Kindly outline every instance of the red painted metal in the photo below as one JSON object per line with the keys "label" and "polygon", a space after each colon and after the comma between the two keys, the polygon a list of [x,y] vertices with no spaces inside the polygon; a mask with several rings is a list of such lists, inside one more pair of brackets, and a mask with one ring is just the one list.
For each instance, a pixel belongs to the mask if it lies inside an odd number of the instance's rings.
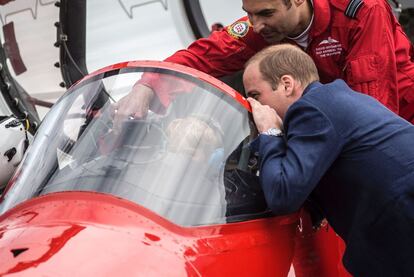
{"label": "red painted metal", "polygon": [[301,220],[302,232],[298,232],[295,238],[295,246],[293,263],[294,265],[296,277],[307,277],[311,276],[326,277],[350,277],[352,276],[344,267],[342,263],[342,258],[345,248],[345,244],[342,239],[338,236],[328,224],[317,231],[312,228],[312,224],[308,213],[301,213]]}
{"label": "red painted metal", "polygon": [[294,248],[293,239],[297,223],[297,215],[254,220],[246,222],[188,228],[175,225],[152,212],[136,204],[108,195],[90,192],[63,192],[44,196],[27,201],[8,211],[0,217],[0,276],[16,273],[28,276],[112,276],[197,276],[287,276],[290,266]]}

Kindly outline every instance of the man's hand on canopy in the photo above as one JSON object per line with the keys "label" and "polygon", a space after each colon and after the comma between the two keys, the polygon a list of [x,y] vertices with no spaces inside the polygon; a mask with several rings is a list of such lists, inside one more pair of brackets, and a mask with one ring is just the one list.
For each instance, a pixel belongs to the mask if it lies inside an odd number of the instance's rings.
{"label": "man's hand on canopy", "polygon": [[125,96],[113,105],[114,125],[115,129],[119,127],[124,120],[131,119],[136,119],[145,118],[147,114],[149,109],[149,105],[154,96],[154,93],[152,89],[143,85],[139,84],[134,86],[132,90],[129,94]]}

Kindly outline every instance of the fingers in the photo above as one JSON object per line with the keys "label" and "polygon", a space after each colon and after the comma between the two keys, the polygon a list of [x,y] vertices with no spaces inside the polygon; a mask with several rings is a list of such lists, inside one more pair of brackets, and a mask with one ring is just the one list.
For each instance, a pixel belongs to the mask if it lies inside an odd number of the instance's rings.
{"label": "fingers", "polygon": [[261,103],[254,99],[250,97],[246,99],[250,104],[252,111],[253,116],[255,119],[256,122],[256,116],[257,118],[258,114],[262,113],[264,109],[262,108],[265,107]]}
{"label": "fingers", "polygon": [[116,117],[118,112],[118,107],[117,103],[110,105],[109,110],[110,108],[110,114],[112,118]]}
{"label": "fingers", "polygon": [[275,112],[273,108],[272,108],[267,105],[263,105],[258,101],[254,99],[249,97],[247,100],[250,104],[251,106],[253,115],[257,114],[268,113],[273,113]]}
{"label": "fingers", "polygon": [[111,107],[111,114],[113,117],[113,129],[116,130],[120,129],[123,122],[129,118],[133,113],[133,111],[129,105],[129,103],[128,99],[121,99],[120,101],[115,104],[114,103]]}
{"label": "fingers", "polygon": [[148,95],[143,93],[132,93],[132,92],[125,96],[116,103],[112,105],[111,110],[111,114],[113,117],[113,123],[114,129],[120,129],[123,122],[127,120],[142,119],[146,117],[148,112],[149,106],[149,102],[150,100]]}
{"label": "fingers", "polygon": [[250,104],[252,108],[253,109],[257,107],[257,106],[261,104],[256,100],[254,98],[248,97],[247,100]]}
{"label": "fingers", "polygon": [[251,104],[253,118],[258,131],[261,132],[268,130],[270,128],[275,127],[281,129],[282,124],[283,124],[281,119],[277,113],[276,110],[271,107],[267,105],[263,105],[258,101],[250,97],[246,99]]}

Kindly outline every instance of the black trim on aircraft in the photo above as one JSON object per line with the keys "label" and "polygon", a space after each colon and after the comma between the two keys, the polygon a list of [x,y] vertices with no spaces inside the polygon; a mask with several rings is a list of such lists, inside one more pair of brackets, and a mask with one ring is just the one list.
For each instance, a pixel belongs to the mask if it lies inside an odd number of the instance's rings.
{"label": "black trim on aircraft", "polygon": [[28,118],[30,125],[28,129],[33,135],[40,122],[40,120],[34,105],[32,99],[24,89],[12,76],[7,65],[6,58],[7,60],[7,55],[0,39],[0,90],[3,97],[7,105],[11,111],[14,116],[21,119]]}
{"label": "black trim on aircraft", "polygon": [[57,31],[57,39],[55,46],[60,48],[60,68],[64,82],[61,86],[68,88],[74,83],[89,73],[86,66],[86,48],[85,44],[86,36],[86,1],[82,0],[61,0],[60,2],[56,2],[56,4],[60,9],[59,15],[60,21],[55,24]]}
{"label": "black trim on aircraft", "polygon": [[205,20],[200,3],[198,0],[183,0],[183,2],[187,16],[189,20],[191,28],[192,28],[193,32],[197,39],[199,38],[206,37],[210,34],[210,30]]}

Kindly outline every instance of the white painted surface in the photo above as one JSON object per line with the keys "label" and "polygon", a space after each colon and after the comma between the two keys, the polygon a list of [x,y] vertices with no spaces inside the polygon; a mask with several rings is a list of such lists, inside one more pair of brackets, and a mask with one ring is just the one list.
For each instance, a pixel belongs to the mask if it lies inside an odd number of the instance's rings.
{"label": "white painted surface", "polygon": [[214,23],[219,22],[226,26],[232,23],[239,18],[245,16],[246,14],[242,9],[242,0],[224,0],[226,1],[218,0],[200,0],[200,4],[202,8],[205,19],[209,27]]}
{"label": "white painted surface", "polygon": [[[65,91],[59,85],[62,79],[59,69],[54,67],[54,63],[59,60],[59,49],[53,46],[56,39],[56,29],[53,24],[58,21],[59,9],[53,5],[55,1],[45,0],[20,0],[13,1],[4,6],[0,6],[0,20],[3,25],[14,21],[15,33],[21,56],[23,61],[27,68],[27,71],[18,76],[15,76],[16,81],[27,91],[36,97],[43,94],[48,96],[40,98],[43,100],[54,100]],[[4,36],[1,29],[0,34],[2,42],[4,43]],[[14,74],[10,64],[8,64],[11,73]]]}

